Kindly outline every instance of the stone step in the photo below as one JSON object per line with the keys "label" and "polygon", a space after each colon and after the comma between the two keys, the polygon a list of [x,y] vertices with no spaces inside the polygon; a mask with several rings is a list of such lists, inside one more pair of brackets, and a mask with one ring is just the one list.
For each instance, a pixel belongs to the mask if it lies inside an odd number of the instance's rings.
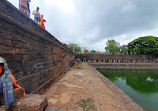
{"label": "stone step", "polygon": [[46,106],[47,106],[48,102],[46,96],[43,95],[29,94],[27,95],[26,96],[21,98],[17,101],[15,102],[13,107],[13,111],[43,111]]}
{"label": "stone step", "polygon": [[8,111],[8,107],[4,106],[0,106],[0,111]]}
{"label": "stone step", "polygon": [[48,105],[45,109],[44,111],[68,111],[68,109],[63,107],[51,105]]}

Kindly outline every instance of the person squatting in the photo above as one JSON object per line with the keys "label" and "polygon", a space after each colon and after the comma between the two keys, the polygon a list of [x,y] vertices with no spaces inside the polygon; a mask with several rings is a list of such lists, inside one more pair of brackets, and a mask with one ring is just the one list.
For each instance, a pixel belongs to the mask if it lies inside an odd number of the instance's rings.
{"label": "person squatting", "polygon": [[11,73],[11,71],[10,71],[6,62],[4,58],[0,55],[0,94],[3,94],[4,98],[4,104],[8,106],[14,102],[14,95],[13,88],[21,88],[23,91],[23,96],[27,95],[25,94],[25,90],[20,86],[16,83],[16,79],[15,78]]}

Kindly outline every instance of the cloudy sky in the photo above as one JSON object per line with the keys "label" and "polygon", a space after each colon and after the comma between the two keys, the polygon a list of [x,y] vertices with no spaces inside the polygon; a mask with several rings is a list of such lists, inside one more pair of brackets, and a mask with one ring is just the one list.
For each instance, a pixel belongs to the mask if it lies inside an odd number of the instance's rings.
{"label": "cloudy sky", "polygon": [[[94,50],[104,51],[105,44],[108,39],[114,39],[121,44],[126,44],[131,41],[141,36],[145,36],[149,35],[158,36],[158,0],[31,0],[30,6],[31,8],[31,12],[38,6],[40,7],[40,11],[44,16],[46,20],[46,29],[59,40],[64,43],[68,44],[73,42],[73,31],[74,33],[74,43],[79,44],[77,45],[83,46],[89,50],[95,49]],[[11,3],[18,8],[18,0],[7,0]],[[32,14],[31,16],[32,20],[33,18]]]}

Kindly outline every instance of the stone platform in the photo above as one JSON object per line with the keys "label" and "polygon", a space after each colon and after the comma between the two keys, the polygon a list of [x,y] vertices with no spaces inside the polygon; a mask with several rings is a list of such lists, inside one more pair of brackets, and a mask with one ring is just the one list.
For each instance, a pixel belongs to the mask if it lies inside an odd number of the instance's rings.
{"label": "stone platform", "polygon": [[72,67],[65,75],[65,76],[56,83],[49,88],[49,89],[43,94],[47,96],[48,102],[48,106],[53,106],[60,107],[65,110],[63,111],[143,111],[143,109],[130,98],[121,90],[117,88],[114,84],[107,79],[101,74],[92,67],[90,66],[86,63],[81,63],[80,68],[76,68]]}

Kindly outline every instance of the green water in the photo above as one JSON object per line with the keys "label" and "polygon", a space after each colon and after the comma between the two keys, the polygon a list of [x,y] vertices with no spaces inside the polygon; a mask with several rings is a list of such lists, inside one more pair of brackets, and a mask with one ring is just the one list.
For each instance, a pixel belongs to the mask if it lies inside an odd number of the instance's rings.
{"label": "green water", "polygon": [[141,106],[142,106],[143,109],[147,111],[158,111],[158,70],[153,70],[155,69],[150,70],[138,69],[118,69],[114,70],[110,69],[96,69],[100,72],[110,80],[118,87],[121,89],[130,97],[137,103]]}

